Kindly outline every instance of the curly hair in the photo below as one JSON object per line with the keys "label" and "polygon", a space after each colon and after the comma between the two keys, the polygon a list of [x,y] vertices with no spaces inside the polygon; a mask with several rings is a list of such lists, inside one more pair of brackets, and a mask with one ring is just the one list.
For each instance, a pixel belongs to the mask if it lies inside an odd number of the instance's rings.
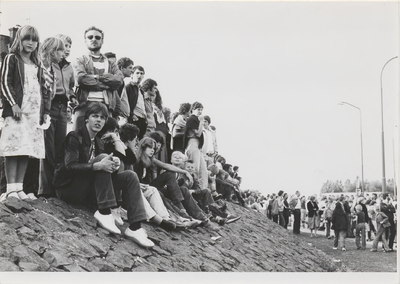
{"label": "curly hair", "polygon": [[191,104],[189,103],[184,103],[180,104],[180,105],[178,113],[182,115],[187,114],[185,113],[190,112],[191,108]]}
{"label": "curly hair", "polygon": [[122,68],[127,68],[129,66],[134,64],[134,63],[130,58],[126,57],[124,57],[120,58],[117,62],[118,67],[121,71]]}
{"label": "curly hair", "polygon": [[120,138],[123,143],[134,140],[139,134],[140,130],[139,129],[136,125],[128,123],[127,123],[120,127]]}
{"label": "curly hair", "polygon": [[202,104],[201,103],[196,101],[196,103],[195,101],[192,105],[191,111],[192,109],[192,111],[200,108],[204,108]]}
{"label": "curly hair", "polygon": [[148,78],[150,79],[146,79],[143,83],[142,82],[141,89],[143,92],[148,92],[146,91],[150,90],[155,86],[157,86],[157,82],[155,80]]}

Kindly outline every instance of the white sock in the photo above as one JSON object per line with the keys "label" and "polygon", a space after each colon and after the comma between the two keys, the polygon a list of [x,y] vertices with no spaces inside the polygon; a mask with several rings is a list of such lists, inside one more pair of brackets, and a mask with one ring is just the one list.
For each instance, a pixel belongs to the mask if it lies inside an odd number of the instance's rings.
{"label": "white sock", "polygon": [[7,190],[6,192],[8,193],[16,191],[16,187],[15,185],[17,184],[13,183],[7,183]]}
{"label": "white sock", "polygon": [[15,187],[16,191],[24,190],[23,189],[23,183],[15,183]]}
{"label": "white sock", "polygon": [[15,183],[16,187],[16,190],[20,199],[27,199],[28,197],[23,190],[23,183]]}

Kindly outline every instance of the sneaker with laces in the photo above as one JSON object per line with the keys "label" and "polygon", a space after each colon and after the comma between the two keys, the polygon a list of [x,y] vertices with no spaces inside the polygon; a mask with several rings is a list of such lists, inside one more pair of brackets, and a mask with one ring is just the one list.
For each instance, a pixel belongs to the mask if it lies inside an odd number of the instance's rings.
{"label": "sneaker with laces", "polygon": [[210,218],[210,220],[217,223],[222,226],[226,224],[225,223],[227,222],[227,219],[225,218],[219,217],[221,216],[218,216]]}
{"label": "sneaker with laces", "polygon": [[147,237],[148,237],[147,231],[143,228],[139,228],[141,229],[136,230],[140,232]]}
{"label": "sneaker with laces", "polygon": [[125,237],[132,240],[136,243],[144,247],[149,248],[154,246],[154,243],[150,240],[148,238],[144,233],[142,229],[141,231],[142,228],[134,231],[130,230],[128,226],[124,233]]}
{"label": "sneaker with laces", "polygon": [[242,217],[240,216],[228,215],[226,219],[227,219],[227,224],[234,222],[240,219]]}
{"label": "sneaker with laces", "polygon": [[111,209],[111,213],[114,219],[117,224],[122,226],[124,223],[120,215],[120,211],[119,208],[115,208],[117,209]]}
{"label": "sneaker with laces", "polygon": [[96,211],[94,215],[95,218],[100,226],[106,230],[112,233],[117,234],[121,234],[121,231],[117,228],[115,224],[115,220],[112,214],[104,215],[102,214],[98,211]]}

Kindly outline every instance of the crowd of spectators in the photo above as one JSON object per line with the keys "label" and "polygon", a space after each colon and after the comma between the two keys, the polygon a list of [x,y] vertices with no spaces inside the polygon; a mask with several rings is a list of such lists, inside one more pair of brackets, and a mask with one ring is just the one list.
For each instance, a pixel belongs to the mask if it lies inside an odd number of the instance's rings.
{"label": "crowd of spectators", "polygon": [[346,252],[345,241],[346,238],[355,238],[355,246],[357,250],[365,250],[367,241],[372,242],[372,246],[371,251],[376,253],[378,244],[382,240],[382,251],[389,252],[394,252],[393,248],[397,232],[397,202],[387,193],[373,194],[359,192],[355,194],[328,195],[317,198],[317,195],[303,196],[297,191],[294,195],[290,196],[281,190],[276,193],[264,195],[257,191],[245,190],[244,197],[246,207],[265,214],[270,219],[287,229],[289,226],[293,226],[293,233],[300,234],[300,226],[304,229],[310,229],[310,238],[314,238],[318,236],[317,231],[323,232],[327,239],[333,239],[333,249],[340,249]]}
{"label": "crowd of spectators", "polygon": [[67,61],[73,40],[64,34],[46,39],[40,44],[38,31],[33,26],[24,26],[18,30],[10,52],[4,59],[1,69],[1,93],[4,124],[0,138],[1,174],[1,201],[13,197],[17,199],[59,198],[69,203],[81,204],[93,209],[98,224],[113,234],[122,234],[120,227],[127,221],[129,225],[124,232],[125,236],[145,247],[155,246],[140,223],[148,221],[168,231],[202,226],[217,231],[220,226],[236,221],[241,217],[228,213],[226,202],[234,202],[248,209],[257,211],[286,229],[292,225],[294,234],[300,234],[301,227],[310,229],[310,237],[317,237],[317,231],[324,230],[326,238],[334,240],[334,249],[345,251],[345,238],[355,238],[356,249],[365,249],[367,240],[374,242],[371,251],[376,252],[378,243],[381,239],[384,252],[391,252],[396,234],[396,206],[388,194],[325,196],[319,199],[315,194],[306,198],[297,191],[291,196],[282,190],[265,196],[256,191],[242,190],[238,167],[228,163],[219,153],[216,130],[209,115],[203,115],[204,106],[199,102],[183,102],[175,113],[164,106],[159,86],[154,78],[145,78],[145,69],[126,57],[118,58],[113,52],[101,53],[105,32],[94,26],[83,32],[88,51],[71,62]]}
{"label": "crowd of spectators", "polygon": [[234,216],[228,212],[226,202],[234,202],[233,197],[240,205],[245,206],[240,187],[241,179],[238,175],[238,168],[226,163],[226,159],[219,154],[215,127],[211,125],[211,118],[203,113],[203,105],[199,102],[189,103],[183,102],[176,113],[164,106],[159,86],[153,78],[145,78],[145,69],[126,57],[118,58],[114,52],[100,53],[105,37],[103,30],[93,26],[83,32],[88,52],[69,62],[68,58],[72,45],[72,39],[66,35],[58,35],[40,42],[38,30],[31,26],[24,26],[18,30],[10,52],[4,59],[1,69],[1,89],[3,125],[0,140],[1,172],[1,201],[13,197],[18,199],[59,198],[71,204],[82,204],[93,210],[95,218],[100,226],[114,234],[122,234],[121,227],[126,220],[129,224],[123,234],[145,248],[154,246],[141,224],[146,221],[169,231],[202,226],[218,232],[220,226],[239,220],[241,216]]}

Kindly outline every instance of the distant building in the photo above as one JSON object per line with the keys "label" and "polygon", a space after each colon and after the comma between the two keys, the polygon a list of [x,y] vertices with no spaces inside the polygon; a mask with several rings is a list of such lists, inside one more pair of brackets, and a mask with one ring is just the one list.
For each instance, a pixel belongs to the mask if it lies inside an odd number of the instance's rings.
{"label": "distant building", "polygon": [[0,35],[0,62],[2,63],[5,57],[9,52],[9,50],[15,38],[16,33],[20,27],[18,25],[14,27],[9,29],[10,33],[7,37],[7,35]]}

